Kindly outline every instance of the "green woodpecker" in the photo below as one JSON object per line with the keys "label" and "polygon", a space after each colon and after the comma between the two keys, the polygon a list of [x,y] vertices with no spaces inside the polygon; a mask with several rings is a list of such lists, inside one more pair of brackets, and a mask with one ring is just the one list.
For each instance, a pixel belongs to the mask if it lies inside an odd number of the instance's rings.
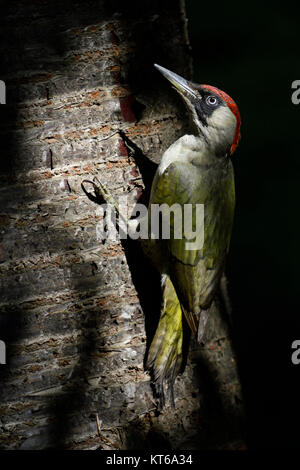
{"label": "green woodpecker", "polygon": [[[152,260],[161,274],[162,300],[159,324],[148,353],[147,368],[152,372],[157,391],[164,405],[164,383],[168,386],[173,404],[173,383],[182,365],[183,318],[182,311],[192,332],[200,342],[203,335],[210,307],[219,289],[231,235],[235,203],[234,172],[230,157],[237,147],[240,137],[240,115],[236,104],[226,93],[212,86],[195,84],[160,66],[154,66],[168,79],[187,105],[195,130],[194,134],[182,136],[168,148],[163,155],[152,184],[149,208],[149,222],[153,204],[179,204],[182,208],[186,204],[204,204],[204,242],[201,248],[190,250],[186,249],[187,238],[184,233],[181,239],[177,239],[172,232],[169,239],[154,239],[144,243],[144,250]],[[195,211],[193,211],[192,221],[195,228]],[[171,229],[174,228],[174,217],[171,221]]]}

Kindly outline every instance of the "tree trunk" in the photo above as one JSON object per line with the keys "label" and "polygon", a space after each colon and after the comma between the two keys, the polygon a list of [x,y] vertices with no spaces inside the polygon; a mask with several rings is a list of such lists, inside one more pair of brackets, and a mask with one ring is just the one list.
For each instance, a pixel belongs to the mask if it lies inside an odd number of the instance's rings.
{"label": "tree trunk", "polygon": [[159,279],[134,241],[102,242],[97,238],[97,225],[101,218],[97,204],[88,198],[81,187],[81,182],[97,175],[115,196],[128,195],[132,204],[146,200],[157,163],[164,150],[184,132],[187,120],[183,106],[170,88],[153,68],[153,62],[157,62],[186,77],[192,76],[184,4],[178,0],[131,2],[98,0],[65,2],[24,0],[7,2],[1,21],[2,70],[0,78],[6,82],[7,99],[0,109],[4,121],[1,132],[1,273],[0,340],[6,343],[6,365],[0,365],[1,383],[0,414],[2,449],[34,449],[57,448],[77,449],[188,448],[232,448],[240,443],[241,394],[236,364],[227,326],[218,308],[210,321],[205,344],[197,347],[192,341],[185,369],[175,385],[175,409],[160,410],[153,394],[149,375],[144,370],[145,353],[153,335],[159,312]]}

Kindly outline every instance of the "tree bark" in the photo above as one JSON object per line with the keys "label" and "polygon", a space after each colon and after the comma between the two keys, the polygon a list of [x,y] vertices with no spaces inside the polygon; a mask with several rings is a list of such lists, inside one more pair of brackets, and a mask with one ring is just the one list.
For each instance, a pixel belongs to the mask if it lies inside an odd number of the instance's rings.
{"label": "tree bark", "polygon": [[1,272],[0,339],[6,343],[7,365],[0,365],[1,383],[0,419],[2,448],[7,449],[102,449],[162,448],[166,449],[239,447],[241,440],[241,392],[234,353],[227,325],[218,307],[210,320],[205,343],[197,347],[192,340],[185,370],[175,384],[175,409],[160,410],[144,366],[145,353],[153,335],[159,312],[159,279],[134,242],[100,242],[95,229],[101,218],[97,205],[82,191],[81,182],[97,175],[115,196],[128,195],[132,204],[146,201],[155,168],[164,150],[185,131],[187,119],[182,105],[170,88],[153,68],[153,62],[157,62],[186,77],[192,76],[184,4],[178,0],[131,2],[98,0],[65,2],[24,0],[7,2],[1,22],[2,78],[7,88],[6,105],[1,105],[2,122],[1,223]]}

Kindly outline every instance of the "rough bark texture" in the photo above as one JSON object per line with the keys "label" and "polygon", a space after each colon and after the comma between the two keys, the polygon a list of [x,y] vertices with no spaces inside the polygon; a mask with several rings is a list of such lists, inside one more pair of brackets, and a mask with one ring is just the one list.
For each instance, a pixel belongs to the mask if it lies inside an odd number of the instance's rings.
{"label": "rough bark texture", "polygon": [[[134,242],[101,243],[96,237],[96,226],[100,219],[97,205],[86,197],[81,188],[82,179],[98,175],[115,195],[129,195],[131,203],[145,198],[157,161],[166,147],[183,133],[186,120],[179,101],[153,68],[152,63],[156,61],[188,77],[191,71],[183,5],[180,1],[106,2],[99,0],[66,2],[24,1],[8,1],[1,20],[2,73],[7,87],[7,104],[0,109],[4,121],[1,132],[1,294],[0,339],[7,343],[7,365],[1,365],[0,420],[2,449],[40,449],[61,447],[71,449],[178,448],[217,448],[237,446],[240,439],[241,396],[234,355],[225,323],[217,310],[210,322],[204,346],[197,347],[192,343],[184,372],[178,379],[175,386],[176,408],[159,410],[144,365],[145,352],[153,334],[159,310],[159,279]],[[97,428],[97,413],[102,427],[100,437]]]}

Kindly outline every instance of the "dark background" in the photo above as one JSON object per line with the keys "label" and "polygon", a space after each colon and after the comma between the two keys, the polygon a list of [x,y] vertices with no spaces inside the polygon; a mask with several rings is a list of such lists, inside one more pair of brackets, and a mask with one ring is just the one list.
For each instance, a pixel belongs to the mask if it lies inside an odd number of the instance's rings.
{"label": "dark background", "polygon": [[187,0],[187,12],[194,67],[194,82],[214,85],[225,91],[235,99],[239,107],[242,119],[242,139],[233,160],[236,177],[237,206],[230,254],[227,269],[234,308],[234,335],[243,387],[248,421],[247,432],[249,448],[282,447],[299,446],[299,424],[300,420],[299,383],[300,366],[293,365],[291,361],[291,343],[300,337],[299,302],[299,142],[300,107],[291,102],[291,83],[300,77],[299,50],[299,18],[292,6],[285,2],[281,6],[260,2],[259,8],[252,3],[232,2],[206,8],[197,0]]}

